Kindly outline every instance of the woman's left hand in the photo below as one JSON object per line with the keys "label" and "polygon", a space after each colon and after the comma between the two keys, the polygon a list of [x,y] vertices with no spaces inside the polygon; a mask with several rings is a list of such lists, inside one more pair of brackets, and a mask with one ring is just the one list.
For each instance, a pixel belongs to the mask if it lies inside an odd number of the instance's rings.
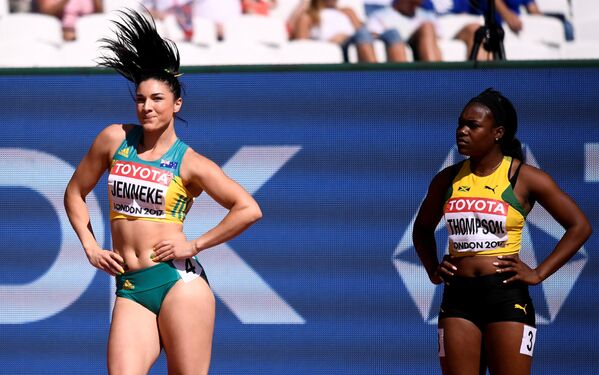
{"label": "woman's left hand", "polygon": [[516,281],[520,281],[528,285],[536,285],[543,281],[536,271],[537,270],[532,269],[517,256],[498,256],[497,261],[492,263],[497,267],[497,273],[506,273],[504,272],[514,273],[514,275],[503,282],[506,283],[510,283]]}
{"label": "woman's left hand", "polygon": [[186,241],[182,239],[173,239],[169,240],[163,240],[158,243],[154,245],[152,261],[157,262],[162,262],[177,259],[183,259],[195,256],[197,252],[192,242]]}

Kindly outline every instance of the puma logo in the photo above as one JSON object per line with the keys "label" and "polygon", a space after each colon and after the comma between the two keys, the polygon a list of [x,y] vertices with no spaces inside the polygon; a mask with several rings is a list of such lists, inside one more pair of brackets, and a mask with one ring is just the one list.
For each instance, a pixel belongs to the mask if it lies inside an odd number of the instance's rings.
{"label": "puma logo", "polygon": [[527,306],[527,304],[526,304],[523,306],[519,304],[515,304],[514,307],[516,309],[520,309],[524,311],[525,315],[527,314],[526,308]]}
{"label": "puma logo", "polygon": [[493,188],[487,185],[485,185],[484,188],[485,189],[491,190],[494,194],[496,193],[495,190],[496,189],[498,185],[494,185],[496,186],[494,187]]}

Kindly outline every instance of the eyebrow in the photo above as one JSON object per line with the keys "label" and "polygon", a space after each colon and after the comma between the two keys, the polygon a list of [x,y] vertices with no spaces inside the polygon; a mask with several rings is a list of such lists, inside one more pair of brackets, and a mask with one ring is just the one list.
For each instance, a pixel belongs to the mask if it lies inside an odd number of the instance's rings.
{"label": "eyebrow", "polygon": [[[154,92],[156,93],[152,93],[148,96],[153,97],[151,96],[166,95],[162,92]],[[138,93],[137,92],[136,97],[144,97],[144,95],[139,93]]]}

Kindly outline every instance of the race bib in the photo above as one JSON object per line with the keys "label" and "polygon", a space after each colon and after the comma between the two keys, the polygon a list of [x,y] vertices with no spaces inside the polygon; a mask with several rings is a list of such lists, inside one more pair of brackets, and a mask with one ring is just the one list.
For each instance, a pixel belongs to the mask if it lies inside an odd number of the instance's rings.
{"label": "race bib", "polygon": [[509,204],[503,201],[486,198],[451,198],[446,204],[444,211],[450,244],[456,252],[475,252],[489,250],[504,247],[508,238],[506,225]]}
{"label": "race bib", "polygon": [[530,356],[532,357],[536,340],[536,335],[537,329],[530,326],[524,325],[523,334],[520,349],[520,353],[526,355]]}
{"label": "race bib", "polygon": [[203,270],[202,266],[200,264],[195,257],[190,258],[173,260],[172,261],[179,274],[184,282],[188,282],[200,277]]}
{"label": "race bib", "polygon": [[108,180],[108,192],[110,196],[112,211],[124,215],[147,218],[165,218],[166,193],[173,177],[172,172],[146,165],[127,161],[118,161],[112,166]]}

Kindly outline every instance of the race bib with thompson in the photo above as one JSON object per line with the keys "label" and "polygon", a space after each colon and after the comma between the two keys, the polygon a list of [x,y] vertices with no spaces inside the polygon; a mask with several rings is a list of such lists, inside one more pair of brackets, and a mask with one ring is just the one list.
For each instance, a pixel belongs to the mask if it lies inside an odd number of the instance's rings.
{"label": "race bib with thompson", "polygon": [[506,224],[509,204],[504,201],[486,198],[470,198],[461,197],[459,198],[452,198],[447,201],[445,209],[445,215],[450,243],[456,252],[475,252],[489,250],[504,247],[508,239]]}

